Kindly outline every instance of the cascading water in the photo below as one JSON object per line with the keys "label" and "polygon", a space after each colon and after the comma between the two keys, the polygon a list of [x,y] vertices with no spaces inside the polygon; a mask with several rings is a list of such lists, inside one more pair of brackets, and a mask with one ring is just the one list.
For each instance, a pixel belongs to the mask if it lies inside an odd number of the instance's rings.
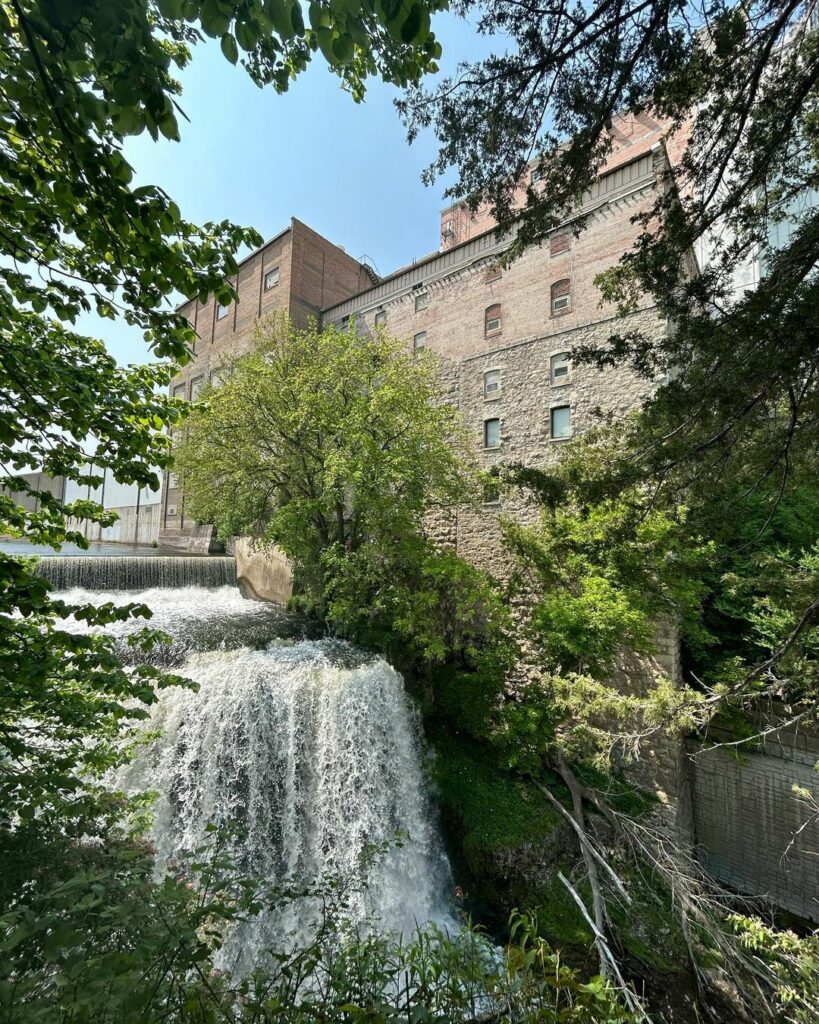
{"label": "cascading water", "polygon": [[[362,853],[371,844],[390,843],[399,832],[407,837],[370,865],[367,888],[355,893],[351,911],[353,921],[375,920],[385,930],[405,932],[428,920],[449,921],[444,894],[449,871],[425,794],[418,724],[400,675],[380,658],[372,658],[339,641],[294,639],[295,623],[274,606],[243,600],[235,588],[99,593],[72,591],[64,596],[72,602],[143,602],[154,610],[152,624],[174,635],[174,643],[163,659],[199,685],[199,692],[178,688],[164,690],[146,725],[161,737],[143,748],[115,781],[129,792],[157,790],[153,836],[160,871],[207,842],[209,824],[242,830],[228,837],[231,854],[243,872],[275,885],[292,879],[308,884],[331,872],[346,876],[355,871]],[[299,942],[310,923],[296,904],[289,913],[263,914],[237,931],[225,948],[224,967],[247,967],[264,947]],[[141,623],[132,621],[114,625],[122,638]]]}
{"label": "cascading water", "polygon": [[235,584],[236,578],[235,558],[228,556],[157,556],[151,557],[51,556],[39,559],[36,569],[37,574],[47,579],[54,589],[60,590],[81,587],[94,591],[143,590],[149,588],[179,588],[192,585],[212,588]]}

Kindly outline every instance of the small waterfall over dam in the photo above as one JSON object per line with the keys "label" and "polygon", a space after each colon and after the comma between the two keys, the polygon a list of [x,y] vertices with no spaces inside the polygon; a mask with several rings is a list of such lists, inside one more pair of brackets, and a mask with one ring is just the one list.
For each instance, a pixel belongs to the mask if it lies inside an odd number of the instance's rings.
{"label": "small waterfall over dam", "polygon": [[41,558],[35,572],[49,581],[55,590],[82,588],[92,591],[144,590],[150,588],[179,588],[189,586],[216,588],[236,583],[235,559],[231,556],[52,556]]}
{"label": "small waterfall over dam", "polygon": [[[243,599],[236,588],[186,587],[142,592],[95,592],[74,590],[64,595],[70,602],[143,602],[155,611],[150,624],[173,634],[170,656],[156,656],[198,684],[198,692],[181,688],[164,689],[144,726],[160,738],[140,747],[133,761],[120,770],[113,782],[130,793],[157,791],[152,836],[160,871],[208,843],[210,823],[228,829],[228,850],[241,871],[273,885],[290,881],[308,885],[328,874],[350,875],[369,845],[387,843],[390,847],[368,867],[367,888],[355,892],[350,910],[353,922],[375,921],[382,930],[407,932],[429,920],[452,924],[445,895],[449,880],[448,865],[426,793],[419,722],[400,675],[384,661],[338,641],[305,639],[293,619],[274,606]],[[249,968],[261,949],[298,943],[311,925],[298,901],[285,911],[267,912],[239,926],[225,945],[221,965],[228,970]],[[137,656],[124,640],[144,619],[108,626],[122,643],[123,656]],[[84,623],[68,624],[68,628],[84,630]]]}

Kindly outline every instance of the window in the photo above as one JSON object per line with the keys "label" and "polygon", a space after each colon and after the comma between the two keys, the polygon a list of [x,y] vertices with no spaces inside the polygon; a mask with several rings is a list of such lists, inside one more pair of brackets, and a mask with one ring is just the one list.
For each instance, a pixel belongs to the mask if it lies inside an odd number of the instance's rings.
{"label": "window", "polygon": [[550,256],[554,256],[568,251],[570,247],[570,238],[566,231],[561,233],[552,235],[549,242],[550,250]]}
{"label": "window", "polygon": [[217,303],[216,308],[216,321],[220,320],[227,316],[229,307],[220,303]]}
{"label": "window", "polygon": [[486,504],[496,505],[500,503],[500,481],[495,477],[484,480],[483,487],[483,503]]}
{"label": "window", "polygon": [[571,435],[571,412],[569,406],[561,406],[550,409],[550,435],[552,439],[567,438]]}
{"label": "window", "polygon": [[428,307],[428,294],[425,292],[420,292],[415,295],[415,313],[424,310]]}
{"label": "window", "polygon": [[485,398],[492,398],[499,397],[501,389],[501,369],[492,369],[484,372],[484,394]]}
{"label": "window", "polygon": [[542,172],[538,169],[536,169],[531,172],[531,184],[535,184],[542,179]]}
{"label": "window", "polygon": [[571,373],[571,366],[569,353],[564,352],[552,356],[550,360],[550,381],[553,386],[568,383]]}
{"label": "window", "polygon": [[413,346],[415,352],[426,348],[427,333],[426,331],[415,334],[413,341]]}
{"label": "window", "polygon": [[191,400],[193,401],[197,400],[204,387],[206,379],[204,375],[197,376],[199,377],[194,378],[191,384]]}
{"label": "window", "polygon": [[337,329],[342,332],[344,332],[348,330],[350,323],[350,316],[348,315],[341,318],[337,325]]}
{"label": "window", "polygon": [[187,382],[173,386],[172,396],[175,398],[185,398],[187,394]]}
{"label": "window", "polygon": [[279,283],[279,267],[277,266],[266,272],[264,276],[264,290],[266,291],[271,289]]}
{"label": "window", "polygon": [[375,313],[375,325],[380,326],[386,324],[387,316],[386,311],[382,310]]}
{"label": "window", "polygon": [[500,445],[500,419],[496,418],[484,420],[484,448],[498,448]]}
{"label": "window", "polygon": [[552,315],[558,315],[570,311],[571,307],[571,284],[569,279],[563,279],[554,283],[551,287],[551,311]]}
{"label": "window", "polygon": [[485,335],[489,335],[500,331],[502,325],[501,308],[501,304],[495,304],[485,309]]}

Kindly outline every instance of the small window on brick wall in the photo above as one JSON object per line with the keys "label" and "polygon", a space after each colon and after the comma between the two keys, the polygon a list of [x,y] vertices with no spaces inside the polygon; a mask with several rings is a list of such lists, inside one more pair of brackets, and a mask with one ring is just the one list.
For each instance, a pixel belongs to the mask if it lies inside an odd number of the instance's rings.
{"label": "small window on brick wall", "polygon": [[562,279],[551,285],[551,315],[558,315],[567,312],[571,310],[571,283],[569,279]]}
{"label": "small window on brick wall", "polygon": [[484,421],[484,448],[498,448],[500,445],[500,418],[492,418]]}
{"label": "small window on brick wall", "polygon": [[220,303],[217,303],[216,308],[216,321],[220,320],[226,317],[229,311],[229,307]]}
{"label": "small window on brick wall", "polygon": [[550,248],[550,256],[554,256],[568,251],[570,247],[570,237],[567,232],[551,235],[549,244]]}
{"label": "small window on brick wall", "polygon": [[567,438],[571,436],[571,411],[569,406],[560,406],[550,409],[550,435],[552,439]]}
{"label": "small window on brick wall", "polygon": [[500,304],[495,304],[485,309],[485,335],[488,335],[500,332],[502,325],[502,310]]}
{"label": "small window on brick wall", "polygon": [[191,400],[196,401],[204,388],[206,381],[205,375],[200,375],[191,382]]}
{"label": "small window on brick wall", "polygon": [[568,383],[571,375],[571,366],[570,357],[568,352],[564,352],[552,356],[550,360],[550,381],[553,386],[560,385]]}
{"label": "small window on brick wall", "polygon": [[386,311],[380,310],[376,312],[374,320],[376,326],[380,326],[386,324],[387,316]]}
{"label": "small window on brick wall", "polygon": [[279,267],[275,267],[265,273],[264,280],[264,290],[266,291],[271,289],[279,283]]}
{"label": "small window on brick wall", "polygon": [[414,307],[416,312],[424,310],[428,307],[428,294],[425,292],[415,294],[415,303]]}
{"label": "small window on brick wall", "polygon": [[534,169],[531,173],[531,184],[533,185],[540,181],[542,177],[542,172],[538,169]]}
{"label": "small window on brick wall", "polygon": [[427,334],[426,332],[420,332],[414,335],[413,346],[414,351],[422,350],[426,348]]}
{"label": "small window on brick wall", "polygon": [[484,394],[485,398],[496,398],[500,396],[501,386],[501,369],[492,369],[484,372]]}
{"label": "small window on brick wall", "polygon": [[187,398],[187,382],[173,386],[172,396],[175,398]]}

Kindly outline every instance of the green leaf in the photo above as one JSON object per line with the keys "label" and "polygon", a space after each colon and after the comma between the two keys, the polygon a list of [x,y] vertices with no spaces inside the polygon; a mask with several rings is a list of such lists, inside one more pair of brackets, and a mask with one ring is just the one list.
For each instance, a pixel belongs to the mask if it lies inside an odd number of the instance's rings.
{"label": "green leaf", "polygon": [[232,64],[236,64],[238,59],[238,49],[236,39],[229,33],[225,33],[221,38],[221,49],[223,54]]}

